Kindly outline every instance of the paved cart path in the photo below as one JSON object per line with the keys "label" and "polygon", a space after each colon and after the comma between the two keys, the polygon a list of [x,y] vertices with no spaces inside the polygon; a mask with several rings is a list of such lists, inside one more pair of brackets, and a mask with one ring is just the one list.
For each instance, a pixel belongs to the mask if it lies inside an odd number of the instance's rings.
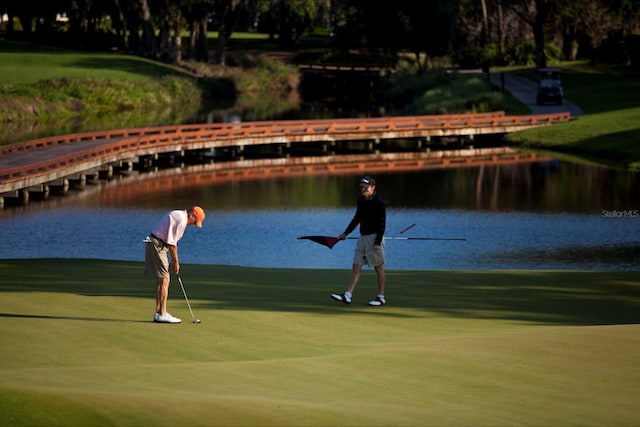
{"label": "paved cart path", "polygon": [[570,112],[572,117],[576,117],[583,114],[582,109],[565,98],[562,105],[537,105],[536,99],[538,83],[512,73],[505,73],[495,72],[490,74],[490,79],[493,84],[499,87],[502,87],[504,75],[504,88],[510,92],[513,96],[529,108],[532,114],[542,114],[562,112],[566,111]]}

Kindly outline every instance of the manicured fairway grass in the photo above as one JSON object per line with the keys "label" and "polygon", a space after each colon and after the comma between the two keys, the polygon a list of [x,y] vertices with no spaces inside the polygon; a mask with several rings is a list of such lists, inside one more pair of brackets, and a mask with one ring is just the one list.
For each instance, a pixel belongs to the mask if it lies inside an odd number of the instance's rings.
{"label": "manicured fairway grass", "polygon": [[143,264],[132,261],[57,260],[0,260],[0,426],[107,425],[134,426],[261,425],[282,426],[573,425],[638,425],[640,376],[640,272],[477,271],[473,272],[389,271],[388,306],[373,309],[365,304],[374,293],[374,274],[367,270],[351,307],[333,302],[328,294],[342,290],[349,273],[345,270],[288,270],[192,265],[183,265],[182,276],[194,312],[203,323],[194,325],[176,280],[170,290],[169,310],[185,322],[179,325],[153,324],[154,285],[142,275]]}

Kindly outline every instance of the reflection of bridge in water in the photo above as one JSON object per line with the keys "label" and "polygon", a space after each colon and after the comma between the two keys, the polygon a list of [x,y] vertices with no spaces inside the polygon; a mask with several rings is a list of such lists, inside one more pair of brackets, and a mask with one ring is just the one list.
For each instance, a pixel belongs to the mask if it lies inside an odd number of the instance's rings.
{"label": "reflection of bridge in water", "polygon": [[52,193],[65,192],[74,187],[81,188],[88,182],[134,174],[136,180],[141,179],[145,172],[166,168],[169,179],[180,179],[176,166],[191,165],[189,171],[199,171],[198,179],[216,181],[317,174],[356,174],[360,172],[400,171],[506,163],[541,160],[537,156],[522,154],[508,148],[478,148],[431,150],[431,138],[455,137],[471,139],[480,135],[497,135],[570,120],[569,113],[521,116],[505,116],[503,112],[436,116],[260,122],[189,125],[97,132],[52,137],[0,147],[0,201],[9,200],[13,203],[25,203],[31,198],[46,198]]}
{"label": "reflection of bridge in water", "polygon": [[104,184],[122,187],[114,197],[132,200],[145,195],[168,189],[176,189],[224,184],[231,182],[319,175],[357,175],[390,172],[410,172],[452,168],[508,165],[552,160],[551,158],[533,153],[522,153],[505,147],[473,149],[445,150],[435,152],[370,154],[326,156],[314,156],[294,158],[260,159],[231,161],[169,168],[139,175],[135,177],[129,176]]}

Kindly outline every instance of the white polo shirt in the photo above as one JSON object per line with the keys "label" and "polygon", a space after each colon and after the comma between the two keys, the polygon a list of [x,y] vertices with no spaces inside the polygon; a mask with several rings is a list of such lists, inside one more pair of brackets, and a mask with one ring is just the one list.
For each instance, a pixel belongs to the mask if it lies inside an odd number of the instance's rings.
{"label": "white polo shirt", "polygon": [[188,215],[186,210],[173,210],[164,215],[157,225],[152,229],[152,234],[161,239],[167,244],[177,246],[178,241],[181,239],[188,224]]}

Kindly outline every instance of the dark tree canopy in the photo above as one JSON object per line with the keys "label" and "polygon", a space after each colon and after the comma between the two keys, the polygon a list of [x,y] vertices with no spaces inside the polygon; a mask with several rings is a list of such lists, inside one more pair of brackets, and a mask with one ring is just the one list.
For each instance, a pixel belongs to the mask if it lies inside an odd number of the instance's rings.
{"label": "dark tree canopy", "polygon": [[[116,49],[167,62],[178,63],[185,59],[223,63],[230,38],[235,31],[259,31],[267,34],[283,48],[296,50],[306,33],[319,29],[330,35],[332,47],[345,51],[355,49],[392,55],[402,52],[411,53],[423,68],[431,57],[448,57],[450,62],[464,65],[485,66],[500,63],[514,63],[544,66],[549,60],[585,57],[594,60],[625,61],[638,53],[628,51],[638,45],[629,41],[640,31],[640,2],[636,0],[437,0],[425,2],[409,0],[63,0],[0,0],[1,29],[10,37],[62,43],[75,48],[94,49]],[[210,31],[219,32],[213,55],[208,37]]]}

